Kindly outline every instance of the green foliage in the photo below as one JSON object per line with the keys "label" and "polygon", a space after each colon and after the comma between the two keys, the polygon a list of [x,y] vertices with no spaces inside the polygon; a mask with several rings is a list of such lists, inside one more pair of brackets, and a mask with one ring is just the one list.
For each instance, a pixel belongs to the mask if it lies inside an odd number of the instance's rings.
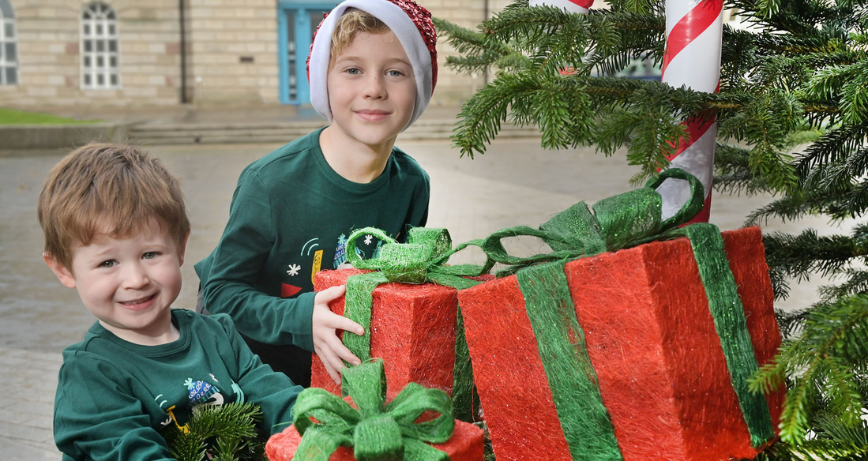
{"label": "green foliage", "polygon": [[[822,434],[836,443],[848,444],[855,441],[848,438],[841,440],[838,436],[865,432],[865,423],[861,419],[863,410],[868,404],[868,374],[868,296],[860,295],[842,299],[836,302],[817,305],[796,319],[797,327],[789,326],[790,331],[797,330],[798,336],[784,343],[774,361],[763,366],[760,373],[752,382],[752,389],[767,391],[776,387],[789,378],[787,400],[780,427],[782,440],[793,445],[801,445],[812,440],[808,433]],[[868,446],[862,444],[863,453],[868,451]],[[836,429],[830,431],[832,421]]]}
{"label": "green foliage", "polygon": [[7,125],[73,125],[98,123],[98,120],[77,120],[44,113],[28,112],[0,107],[0,126]]}
{"label": "green foliage", "polygon": [[179,461],[202,461],[206,459],[217,461],[266,461],[264,449],[266,438],[257,432],[256,424],[262,420],[262,413],[257,405],[249,403],[233,403],[216,406],[199,407],[195,409],[185,432],[173,425],[164,429],[163,435],[169,446],[171,456]]}
{"label": "green foliage", "polygon": [[[436,25],[461,55],[449,58],[448,64],[467,73],[491,72],[493,79],[464,104],[452,139],[462,155],[484,154],[504,123],[539,126],[544,148],[591,146],[607,156],[626,152],[626,162],[642,167],[637,181],[656,173],[685,132],[680,123],[694,117],[715,117],[719,124],[715,164],[715,186],[720,190],[749,194],[773,194],[775,200],[750,214],[747,224],[761,224],[772,218],[795,221],[807,215],[824,215],[832,221],[863,217],[868,209],[868,0],[725,0],[725,8],[735,8],[750,29],[723,28],[720,93],[703,93],[653,82],[611,77],[640,57],[661,63],[665,44],[664,1],[655,0],[610,0],[611,10],[593,10],[587,15],[570,14],[553,7],[529,7],[527,0],[519,0],[472,31],[438,19]],[[862,419],[868,393],[868,224],[860,222],[848,235],[819,236],[813,229],[798,235],[772,234],[764,237],[776,300],[788,297],[790,280],[801,281],[816,276],[830,277],[835,284],[820,289],[821,303],[793,313],[778,313],[785,342],[774,362],[765,366],[753,382],[755,390],[767,390],[786,382],[788,390],[781,432],[783,441],[761,454],[767,460],[868,459],[868,430]]]}

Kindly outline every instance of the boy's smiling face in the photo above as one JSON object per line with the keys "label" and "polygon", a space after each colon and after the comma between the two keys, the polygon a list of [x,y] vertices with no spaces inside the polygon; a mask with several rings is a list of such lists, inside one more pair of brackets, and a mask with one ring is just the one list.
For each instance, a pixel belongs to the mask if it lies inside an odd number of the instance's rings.
{"label": "boy's smiling face", "polygon": [[46,261],[64,286],[76,288],[85,307],[97,318],[104,327],[122,339],[133,343],[149,345],[160,344],[176,339],[171,322],[170,307],[179,294],[181,287],[181,266],[186,242],[179,248],[174,238],[154,219],[150,219],[146,225],[129,237],[115,238],[105,235],[98,235],[90,244],[76,247],[72,254],[72,267],[68,269],[46,255]]}
{"label": "boy's smiling face", "polygon": [[393,32],[388,31],[381,33],[359,32],[351,42],[329,67],[327,86],[332,117],[332,127],[337,135],[363,144],[377,151],[387,147],[390,151],[397,136],[408,124],[413,114],[416,94],[416,83],[411,63],[402,45]]}

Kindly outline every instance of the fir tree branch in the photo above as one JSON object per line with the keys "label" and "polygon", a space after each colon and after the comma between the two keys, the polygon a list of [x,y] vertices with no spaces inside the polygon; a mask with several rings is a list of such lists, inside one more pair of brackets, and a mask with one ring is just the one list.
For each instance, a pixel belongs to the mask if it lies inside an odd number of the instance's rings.
{"label": "fir tree branch", "polygon": [[757,23],[761,21],[763,25],[769,26],[775,30],[786,32],[795,35],[805,35],[817,32],[816,24],[830,17],[835,17],[836,10],[827,7],[823,3],[809,0],[788,0],[784,2],[780,0],[732,0],[727,2],[727,6],[738,8],[744,11],[748,17],[754,18]]}
{"label": "fir tree branch", "polygon": [[[782,440],[795,445],[804,445],[807,432],[813,422],[811,416],[817,414],[816,399],[820,394],[837,401],[833,405],[825,406],[825,411],[849,426],[858,424],[859,418],[853,414],[854,408],[861,412],[863,396],[859,395],[854,386],[848,385],[840,388],[841,380],[849,382],[853,379],[845,376],[853,367],[853,356],[842,348],[842,342],[852,346],[851,342],[859,342],[858,350],[863,352],[868,343],[868,296],[857,296],[832,304],[821,305],[813,309],[805,322],[803,335],[794,342],[781,347],[779,353],[771,363],[762,367],[760,371],[751,381],[751,388],[756,391],[762,390],[767,392],[779,385],[783,376],[794,376],[795,380],[787,394],[787,399],[780,426]],[[864,364],[866,355],[855,359]]]}
{"label": "fir tree branch", "polygon": [[231,403],[218,406],[196,407],[184,433],[175,426],[166,427],[163,434],[169,446],[171,456],[179,461],[203,461],[210,452],[209,459],[217,459],[237,461],[265,461],[263,440],[259,440],[255,425],[262,421],[262,413],[258,406],[249,403]]}
{"label": "fir tree branch", "polygon": [[868,249],[857,245],[850,237],[838,235],[830,236],[818,236],[814,229],[807,229],[797,236],[780,233],[775,233],[765,236],[763,241],[767,251],[767,261],[770,267],[776,270],[781,270],[788,276],[795,277],[798,281],[809,280],[811,273],[818,273],[822,276],[830,276],[840,271],[855,258],[868,256]]}
{"label": "fir tree branch", "polygon": [[811,168],[819,165],[837,162],[846,157],[848,153],[864,145],[866,136],[868,136],[868,126],[845,124],[830,128],[819,140],[809,146],[802,155],[798,156],[798,167],[801,176],[807,176]]}
{"label": "fir tree branch", "polygon": [[781,333],[784,342],[788,343],[803,331],[804,323],[810,310],[811,309],[803,309],[795,311],[785,311],[780,309],[776,309],[775,314]]}
{"label": "fir tree branch", "polygon": [[501,67],[507,58],[515,62],[526,63],[526,58],[511,48],[507,44],[488,39],[487,35],[457,25],[448,21],[436,17],[432,19],[440,35],[447,37],[447,43],[464,56],[447,56],[447,65],[465,73],[482,72],[488,72],[499,60]]}
{"label": "fir tree branch", "polygon": [[750,196],[762,193],[771,193],[775,190],[762,178],[758,178],[752,173],[750,165],[750,150],[739,146],[717,143],[715,151],[715,174],[713,183],[716,191],[730,193],[744,193]]}
{"label": "fir tree branch", "polygon": [[[861,444],[852,442],[848,440],[816,440],[812,441],[808,441],[798,446],[788,446],[788,459],[824,461],[864,461],[868,456],[868,444]],[[775,461],[779,459],[775,457]]]}

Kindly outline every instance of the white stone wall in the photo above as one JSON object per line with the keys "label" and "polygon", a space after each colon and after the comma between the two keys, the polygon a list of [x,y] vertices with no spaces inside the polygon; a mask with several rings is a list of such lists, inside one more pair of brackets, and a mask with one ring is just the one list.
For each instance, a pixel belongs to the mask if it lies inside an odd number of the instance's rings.
{"label": "white stone wall", "polygon": [[84,7],[91,2],[76,0],[11,0],[16,12],[19,52],[19,85],[0,86],[0,105],[25,107],[34,106],[65,106],[79,104],[122,106],[145,104],[150,105],[169,105],[178,103],[180,83],[180,52],[177,2],[173,0],[150,0],[146,2],[131,0],[105,0],[115,11],[118,17],[121,87],[116,89],[82,90],[80,79],[80,39],[81,15]]}
{"label": "white stone wall", "polygon": [[277,6],[275,0],[191,0],[188,8],[191,42],[189,48],[191,55],[190,77],[193,100],[196,104],[209,105],[279,103],[279,77],[277,41]]}

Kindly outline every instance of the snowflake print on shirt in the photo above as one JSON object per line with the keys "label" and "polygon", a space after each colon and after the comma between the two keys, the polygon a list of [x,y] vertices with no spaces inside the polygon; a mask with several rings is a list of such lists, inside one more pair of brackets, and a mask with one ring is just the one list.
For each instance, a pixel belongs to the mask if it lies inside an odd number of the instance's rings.
{"label": "snowflake print on shirt", "polygon": [[287,275],[292,276],[297,276],[301,268],[301,266],[297,264],[290,264],[288,267],[289,270],[287,270]]}
{"label": "snowflake print on shirt", "polygon": [[372,241],[373,237],[372,235],[368,234],[367,236],[366,234],[364,241],[365,245],[370,245]]}

